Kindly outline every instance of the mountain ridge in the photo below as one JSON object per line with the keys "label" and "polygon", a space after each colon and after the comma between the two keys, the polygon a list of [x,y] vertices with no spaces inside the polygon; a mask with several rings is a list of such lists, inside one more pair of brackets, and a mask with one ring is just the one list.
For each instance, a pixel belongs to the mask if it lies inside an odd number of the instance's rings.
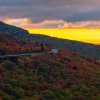
{"label": "mountain ridge", "polygon": [[65,39],[61,39],[48,36],[44,35],[39,35],[35,34],[31,35],[28,31],[15,26],[9,25],[2,22],[0,22],[0,31],[3,32],[7,33],[13,36],[13,37],[17,37],[27,39],[31,39],[36,40],[49,44],[51,44],[52,48],[66,48],[74,52],[78,52],[82,54],[92,58],[95,59],[99,60],[100,58],[100,46],[98,45],[91,44],[77,41]]}
{"label": "mountain ridge", "polygon": [[94,59],[100,59],[100,45],[98,45],[87,43],[77,41],[65,39],[61,39],[53,37],[52,37],[45,35],[35,34],[31,34],[33,35],[30,35],[26,38],[28,38],[40,41],[44,43],[46,43],[51,44],[52,48],[65,48],[70,50],[74,52],[78,52],[89,57],[92,57]]}
{"label": "mountain ridge", "polygon": [[[40,40],[44,40],[45,38],[36,37],[38,38],[38,39],[34,36],[30,37],[25,36],[24,38],[20,38],[13,35],[7,34],[4,32],[0,32],[0,55],[6,55],[10,54],[10,55],[26,53],[32,52],[33,53],[39,51],[44,51],[45,49],[45,54],[41,55],[37,55],[19,56],[12,58],[6,58],[0,59],[0,100],[52,100],[99,100],[100,96],[99,89],[99,85],[100,65],[99,61],[93,60],[88,58],[84,56],[66,49],[65,48],[57,50],[56,54],[52,52],[51,53],[47,53],[51,49],[49,45],[49,44],[37,41]],[[53,41],[53,44],[57,42],[53,40],[46,38],[45,42]],[[72,42],[71,44],[70,42],[71,48],[75,48],[73,46],[77,42]],[[78,46],[82,45],[81,43],[80,45],[76,45]],[[58,46],[57,44],[54,45]],[[36,40],[33,39],[35,38]],[[69,46],[69,41],[68,44]]]}
{"label": "mountain ridge", "polygon": [[13,36],[17,36],[21,38],[22,38],[28,35],[29,33],[27,30],[14,26],[6,24],[1,21],[0,22],[0,31],[5,32]]}

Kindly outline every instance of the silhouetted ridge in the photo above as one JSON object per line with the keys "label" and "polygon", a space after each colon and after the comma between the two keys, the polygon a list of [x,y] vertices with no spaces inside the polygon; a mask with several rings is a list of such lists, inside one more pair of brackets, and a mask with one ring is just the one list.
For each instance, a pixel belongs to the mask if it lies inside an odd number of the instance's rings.
{"label": "silhouetted ridge", "polygon": [[6,24],[0,21],[0,31],[7,33],[13,36],[21,37],[22,38],[28,35],[29,34],[27,30],[22,29],[18,27]]}
{"label": "silhouetted ridge", "polygon": [[77,52],[87,56],[94,59],[100,59],[100,45],[96,45],[82,42],[72,40],[64,39],[56,38],[44,35],[34,34],[32,36],[31,34],[28,38],[40,41],[44,43],[47,43],[52,45],[52,48],[66,48],[74,52]]}

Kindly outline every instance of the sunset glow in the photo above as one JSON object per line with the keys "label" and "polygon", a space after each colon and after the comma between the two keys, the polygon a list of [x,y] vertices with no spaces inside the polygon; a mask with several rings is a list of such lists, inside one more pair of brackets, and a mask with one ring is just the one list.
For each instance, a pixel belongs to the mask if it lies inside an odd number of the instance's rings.
{"label": "sunset glow", "polygon": [[51,28],[53,29],[41,28],[43,29],[26,29],[32,34],[41,34],[50,36],[59,38],[66,39],[75,40],[84,42],[96,44],[100,44],[100,29],[84,29],[86,28],[82,29],[84,28],[76,29],[55,29]]}
{"label": "sunset glow", "polygon": [[26,29],[31,33],[29,34],[41,34],[50,36],[55,37],[66,39],[74,40],[91,43],[96,44],[100,44],[100,0],[58,0],[1,0],[0,3],[0,21],[4,22],[4,23],[16,26],[21,28]]}
{"label": "sunset glow", "polygon": [[61,38],[63,39],[67,39],[79,41],[85,42],[87,43],[100,44],[100,21],[89,21],[73,22],[69,22],[62,20],[45,20],[38,22],[33,22],[28,18],[5,18],[1,20],[4,20],[2,21],[8,24],[14,25],[25,29],[29,31],[30,34],[38,34],[47,35],[53,37]]}

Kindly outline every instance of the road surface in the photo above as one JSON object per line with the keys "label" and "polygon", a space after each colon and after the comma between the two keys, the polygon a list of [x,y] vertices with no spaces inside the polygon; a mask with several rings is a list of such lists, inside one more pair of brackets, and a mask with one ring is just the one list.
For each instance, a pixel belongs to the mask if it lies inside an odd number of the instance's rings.
{"label": "road surface", "polygon": [[[14,58],[22,56],[35,56],[42,55],[48,53],[52,53],[56,54],[57,52],[56,48],[55,50],[53,48],[53,50],[46,52],[34,53],[29,53],[21,54],[9,55],[2,55],[1,54],[0,59],[9,58]],[[56,52],[54,51],[56,50]]]}

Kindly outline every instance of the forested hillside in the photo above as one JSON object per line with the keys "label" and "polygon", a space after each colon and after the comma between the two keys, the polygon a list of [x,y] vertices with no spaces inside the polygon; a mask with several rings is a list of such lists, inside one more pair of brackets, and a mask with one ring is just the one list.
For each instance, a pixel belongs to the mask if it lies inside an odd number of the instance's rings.
{"label": "forested hillside", "polygon": [[[24,34],[24,39],[19,37],[23,37],[22,33],[17,33],[20,31],[14,30],[18,32],[14,32],[13,34],[13,30],[12,30],[9,32],[0,31],[0,56],[20,54],[27,53],[46,52],[42,54],[44,55],[32,55],[13,57],[15,58],[11,57],[0,58],[0,100],[99,100],[100,98],[100,67],[100,60],[96,61],[95,59],[92,59],[92,57],[99,59],[99,46],[72,41],[69,41],[52,38],[38,35],[26,36]],[[58,48],[56,52],[51,52],[49,51],[53,49],[51,48]],[[81,54],[80,53],[80,52],[84,54],[88,54],[86,56]],[[65,48],[59,48],[64,46],[65,44]],[[88,58],[89,55],[91,58]]]}
{"label": "forested hillside", "polygon": [[3,32],[7,33],[13,36],[21,37],[22,38],[28,35],[29,34],[27,30],[22,29],[18,27],[9,25],[4,23],[0,21],[0,31]]}
{"label": "forested hillside", "polygon": [[80,41],[75,41],[64,39],[66,40],[57,38],[46,36],[46,35],[32,34],[34,35],[30,35],[28,38],[40,41],[44,43],[47,43],[52,45],[52,48],[65,48],[71,50],[71,51],[80,53],[94,59],[98,59],[99,61],[100,57],[100,45],[95,45],[87,43],[79,42]]}
{"label": "forested hillside", "polygon": [[0,32],[0,55],[9,55],[10,53],[10,55],[14,54],[18,54],[33,53],[38,52],[49,51],[51,49],[50,45],[42,43],[43,42],[39,42],[35,40],[29,40],[31,39],[27,40],[23,38],[14,37],[11,35],[7,34],[3,32]]}
{"label": "forested hillside", "polygon": [[14,37],[25,38],[26,41],[26,39],[30,40],[29,39],[38,41],[42,42],[46,44],[50,44],[52,47],[53,48],[65,48],[71,50],[71,51],[80,53],[89,57],[95,59],[99,60],[100,58],[100,45],[96,45],[85,43],[84,43],[77,41],[67,40],[55,38],[43,35],[39,35],[35,34],[34,35],[30,35],[29,32],[23,29],[13,26],[6,24],[2,22],[0,22],[0,31],[8,34],[13,36]]}
{"label": "forested hillside", "polygon": [[99,100],[100,98],[99,92],[100,90],[99,85],[100,81],[99,77],[100,71],[100,64],[93,60],[86,58],[83,56],[76,53],[74,53],[64,49],[62,49],[56,54],[48,54],[39,56],[21,57],[18,58],[14,60],[8,59],[0,61],[0,99],[3,100]]}

